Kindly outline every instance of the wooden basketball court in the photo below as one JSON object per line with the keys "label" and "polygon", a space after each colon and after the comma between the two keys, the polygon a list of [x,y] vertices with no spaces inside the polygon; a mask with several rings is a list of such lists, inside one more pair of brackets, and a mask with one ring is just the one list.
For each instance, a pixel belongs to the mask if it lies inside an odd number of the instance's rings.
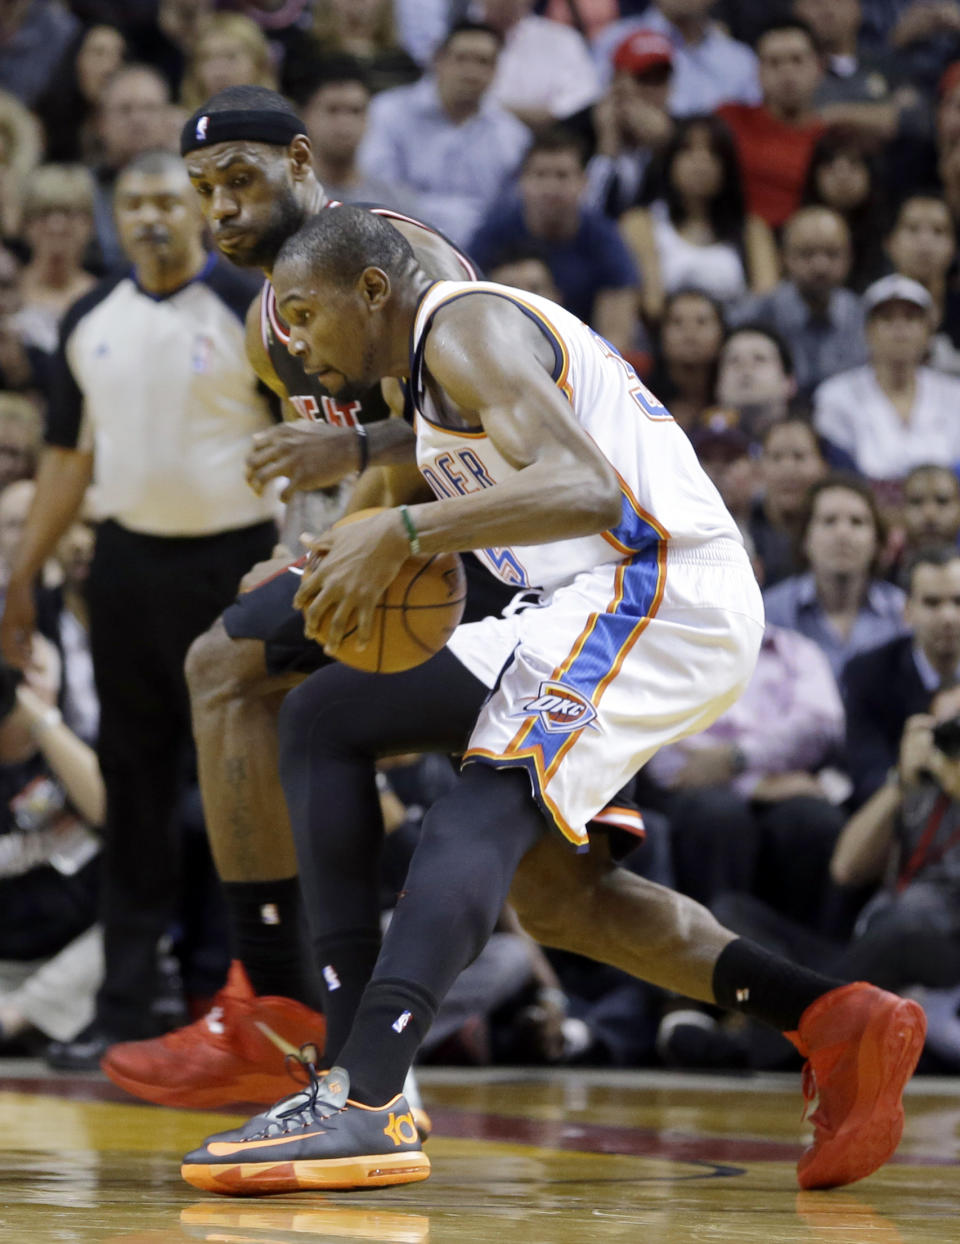
{"label": "wooden basketball court", "polygon": [[307,1194],[247,1200],[204,1197],[180,1181],[177,1160],[206,1134],[232,1125],[238,1115],[183,1112],[136,1103],[99,1076],[54,1076],[37,1063],[7,1061],[0,1065],[0,1240],[27,1244],[184,1244],[189,1240],[233,1244],[306,1244],[310,1240],[429,1241],[490,1241],[499,1244],[590,1244],[617,1240],[653,1244],[760,1241],[766,1244],[937,1244],[960,1239],[960,1080],[915,1080],[908,1089],[906,1134],[895,1160],[868,1180],[833,1193],[798,1193],[793,1169],[805,1134],[797,1075],[742,1078],[644,1073],[429,1070],[420,1079],[436,1130],[428,1145],[434,1173],[428,1182],[403,1188],[329,1195]]}

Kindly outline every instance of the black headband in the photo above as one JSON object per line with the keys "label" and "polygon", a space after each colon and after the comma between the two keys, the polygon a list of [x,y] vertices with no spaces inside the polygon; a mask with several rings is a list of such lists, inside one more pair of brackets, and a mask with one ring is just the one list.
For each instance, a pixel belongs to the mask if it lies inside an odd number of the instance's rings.
{"label": "black headband", "polygon": [[285,147],[297,136],[305,133],[305,125],[293,114],[265,109],[206,112],[198,111],[186,123],[181,131],[180,152],[184,156],[192,151],[226,141],[256,141]]}

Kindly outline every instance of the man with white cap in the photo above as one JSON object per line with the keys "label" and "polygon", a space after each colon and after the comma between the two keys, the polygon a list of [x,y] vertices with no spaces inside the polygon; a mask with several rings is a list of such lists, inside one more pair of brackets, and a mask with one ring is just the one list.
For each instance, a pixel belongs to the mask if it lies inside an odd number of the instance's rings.
{"label": "man with white cap", "polygon": [[819,386],[814,395],[814,423],[831,448],[834,464],[850,466],[873,481],[890,483],[898,494],[900,482],[913,466],[928,462],[955,468],[960,461],[960,379],[932,369],[924,364],[934,327],[932,297],[920,283],[893,273],[872,284],[863,295],[869,358],[867,364],[832,377]]}

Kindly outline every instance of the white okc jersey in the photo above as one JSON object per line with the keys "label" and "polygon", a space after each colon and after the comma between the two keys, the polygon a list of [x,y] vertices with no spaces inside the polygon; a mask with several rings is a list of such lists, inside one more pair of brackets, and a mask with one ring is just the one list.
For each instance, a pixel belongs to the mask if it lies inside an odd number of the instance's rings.
{"label": "white okc jersey", "polygon": [[[470,494],[495,485],[516,473],[480,428],[450,427],[424,387],[421,373],[424,343],[436,310],[456,299],[485,292],[510,301],[538,325],[555,352],[554,381],[570,402],[575,417],[616,470],[622,489],[622,516],[617,527],[598,535],[539,545],[475,550],[499,579],[516,586],[552,589],[580,573],[653,551],[662,540],[689,547],[720,538],[742,540],[716,489],[700,465],[688,439],[664,407],[614,348],[573,315],[546,299],[491,283],[440,281],[427,290],[415,320],[410,388],[416,415],[418,467],[438,497]],[[562,496],[545,499],[545,504],[564,505]]]}
{"label": "white okc jersey", "polygon": [[[471,736],[463,762],[525,768],[542,812],[572,844],[585,848],[589,823],[659,747],[705,728],[737,698],[751,675],[763,630],[762,601],[740,535],[679,427],[616,351],[572,315],[546,300],[493,284],[440,282],[427,291],[415,321],[409,396],[416,412],[418,466],[439,497],[455,497],[498,485],[515,473],[481,429],[451,428],[422,383],[423,347],[434,312],[453,299],[483,291],[511,301],[539,326],[555,352],[554,380],[567,397],[578,422],[599,447],[619,476],[623,498],[619,525],[595,536],[539,545],[477,550],[491,568],[505,582],[542,589],[538,604],[458,627],[448,649],[491,689]],[[543,505],[563,506],[563,496],[546,496]]]}

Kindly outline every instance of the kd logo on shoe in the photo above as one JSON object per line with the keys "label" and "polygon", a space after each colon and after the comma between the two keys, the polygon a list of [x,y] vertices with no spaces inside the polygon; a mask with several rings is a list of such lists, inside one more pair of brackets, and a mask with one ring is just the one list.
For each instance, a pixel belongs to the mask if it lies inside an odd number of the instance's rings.
{"label": "kd logo on shoe", "polygon": [[397,1116],[391,1111],[388,1124],[383,1130],[384,1134],[393,1141],[396,1146],[406,1143],[415,1143],[418,1139],[418,1133],[413,1119],[412,1112]]}
{"label": "kd logo on shoe", "polygon": [[525,702],[516,716],[538,715],[545,730],[551,733],[568,733],[584,728],[595,721],[597,713],[590,701],[579,692],[557,680],[546,680],[540,684],[538,696]]}

